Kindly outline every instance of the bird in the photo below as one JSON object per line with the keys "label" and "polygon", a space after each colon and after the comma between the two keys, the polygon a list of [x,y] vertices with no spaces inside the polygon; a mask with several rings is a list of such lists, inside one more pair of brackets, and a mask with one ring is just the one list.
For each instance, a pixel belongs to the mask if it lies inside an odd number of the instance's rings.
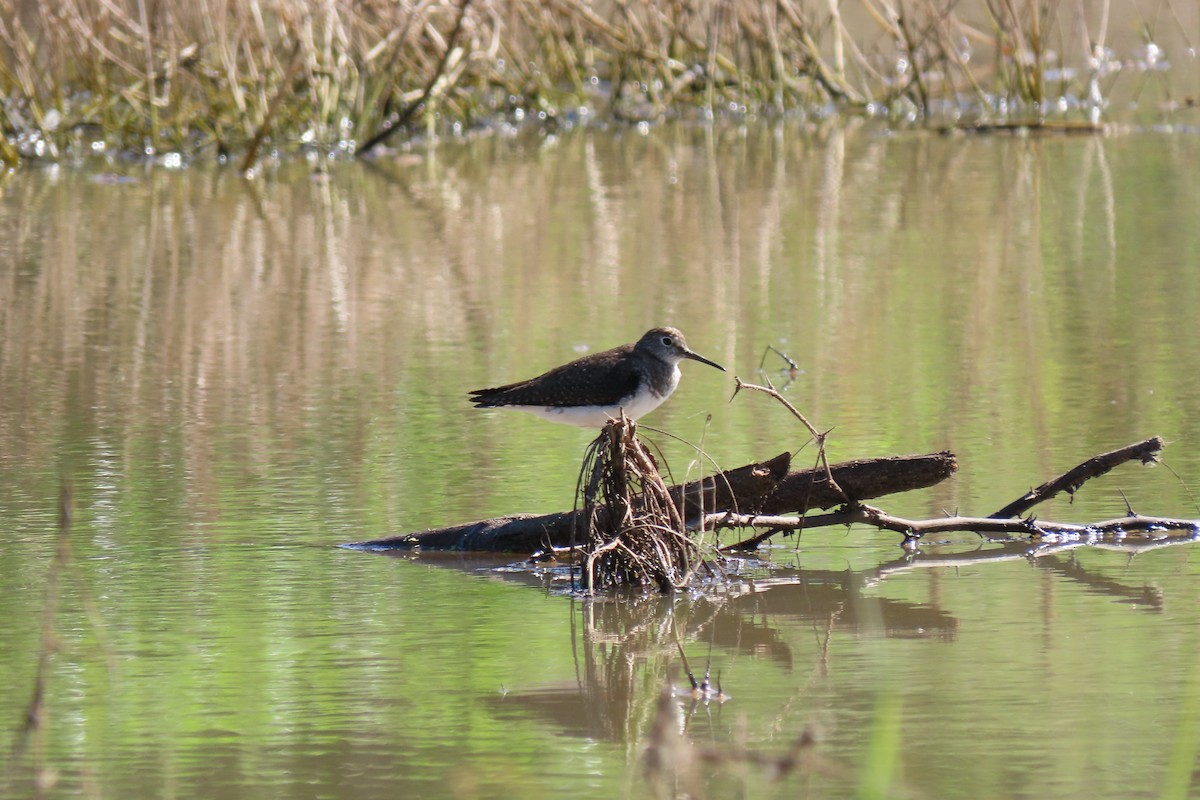
{"label": "bird", "polygon": [[724,367],[690,350],[682,333],[673,327],[657,327],[648,331],[637,341],[583,357],[552,369],[534,378],[497,387],[470,391],[471,402],[478,408],[511,408],[528,412],[547,420],[587,428],[601,427],[622,413],[630,419],[635,420],[655,409],[671,395],[680,380],[679,362],[685,359],[695,360],[725,372]]}

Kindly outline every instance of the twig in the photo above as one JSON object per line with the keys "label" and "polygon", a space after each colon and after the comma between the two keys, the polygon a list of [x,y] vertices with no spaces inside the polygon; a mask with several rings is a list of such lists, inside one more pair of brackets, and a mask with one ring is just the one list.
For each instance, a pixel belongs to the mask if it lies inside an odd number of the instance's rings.
{"label": "twig", "polygon": [[742,389],[747,389],[762,392],[772,397],[785,406],[807,429],[818,447],[818,464],[824,468],[829,482],[834,490],[839,493],[848,501],[849,498],[834,479],[827,460],[825,449],[825,440],[829,432],[818,432],[811,422],[773,386],[769,378],[767,378],[767,386],[745,383],[739,377],[735,375],[735,390],[731,398],[731,402]]}
{"label": "twig", "polygon": [[798,409],[779,393],[769,381],[767,386],[763,386],[744,382],[739,377],[735,375],[735,390],[730,399],[732,401],[742,389],[745,389],[762,392],[774,398],[782,404],[804,425],[818,445],[822,444],[824,435],[819,432]]}
{"label": "twig", "polygon": [[765,367],[765,364],[768,354],[773,353],[783,360],[787,366],[779,371],[786,376],[785,388],[793,382],[803,371],[798,363],[785,353],[781,351],[769,344],[767,344],[757,370],[758,374],[766,376],[768,373]]}
{"label": "twig", "polygon": [[1162,438],[1156,436],[1088,459],[1067,472],[1035,488],[990,516],[993,520],[1018,517],[1030,508],[1065,491],[1073,495],[1087,480],[1104,475],[1120,464],[1136,459],[1146,463],[1154,462],[1164,446]]}

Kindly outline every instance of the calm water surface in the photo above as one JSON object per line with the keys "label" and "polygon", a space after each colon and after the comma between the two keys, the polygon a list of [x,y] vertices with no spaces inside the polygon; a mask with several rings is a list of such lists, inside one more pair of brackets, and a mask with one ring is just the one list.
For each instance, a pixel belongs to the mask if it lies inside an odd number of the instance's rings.
{"label": "calm water surface", "polygon": [[[507,513],[567,509],[587,432],[468,406],[464,391],[525,377],[577,355],[633,339],[653,324],[677,324],[695,349],[752,380],[770,343],[801,367],[787,394],[831,438],[831,459],[953,449],[962,468],[951,482],[880,503],[900,515],[986,514],[1088,456],[1156,434],[1167,438],[1166,468],[1128,466],[1039,511],[1040,517],[1089,522],[1125,512],[1200,517],[1200,349],[1192,320],[1200,301],[1200,137],[1138,133],[1108,138],[939,138],[855,128],[819,131],[764,127],[497,137],[318,172],[294,163],[246,183],[230,170],[115,167],[27,170],[0,184],[0,666],[1,796],[279,798],[642,796],[1149,797],[1189,795],[1200,726],[1200,577],[1190,544],[1149,550],[1075,549],[1028,558],[1028,548],[948,535],[906,557],[892,536],[864,529],[813,531],[765,551],[774,568],[753,570],[716,595],[621,603],[574,600],[549,576],[456,556],[390,557],[335,548],[337,544]],[[802,446],[803,431],[765,396],[730,397],[733,377],[689,363],[676,396],[647,419],[677,478],[700,469],[687,442],[701,442],[722,468]],[[664,735],[654,733],[659,692],[682,679],[678,640],[693,668],[719,670],[727,703],[670,702]],[[739,747],[778,757],[807,729],[818,737],[802,769],[773,782],[768,769],[699,758]],[[75,495],[69,564],[53,574],[57,494],[66,483]],[[50,630],[42,723],[30,737],[18,737]],[[646,778],[640,754],[656,741],[675,753],[670,779]]]}

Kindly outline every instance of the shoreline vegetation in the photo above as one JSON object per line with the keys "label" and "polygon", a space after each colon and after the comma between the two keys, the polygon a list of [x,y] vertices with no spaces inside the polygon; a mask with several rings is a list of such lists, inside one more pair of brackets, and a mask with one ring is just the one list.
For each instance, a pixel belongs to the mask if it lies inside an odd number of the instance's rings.
{"label": "shoreline vegetation", "polygon": [[1200,10],[1179,0],[1132,4],[1095,0],[681,0],[631,3],[626,0],[412,0],[314,3],[310,0],[58,0],[0,0],[0,161],[59,160],[116,154],[180,164],[207,157],[252,169],[265,158],[305,151],[331,157],[350,157],[424,138],[524,125],[649,124],[672,119],[789,118],[812,123],[839,117],[879,119],[886,126],[992,132],[1017,128],[1093,132],[1134,109],[1155,121],[1196,125]]}

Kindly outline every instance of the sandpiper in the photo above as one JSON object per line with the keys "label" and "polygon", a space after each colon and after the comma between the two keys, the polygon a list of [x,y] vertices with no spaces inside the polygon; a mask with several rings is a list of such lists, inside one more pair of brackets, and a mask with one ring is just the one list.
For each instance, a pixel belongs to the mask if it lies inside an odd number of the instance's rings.
{"label": "sandpiper", "polygon": [[690,358],[725,372],[724,367],[690,350],[681,332],[673,327],[652,328],[636,342],[586,356],[551,370],[535,378],[498,387],[471,391],[472,402],[480,408],[505,407],[526,411],[548,420],[587,428],[600,427],[623,412],[629,419],[637,419],[658,407],[675,389],[680,379],[679,361]]}

